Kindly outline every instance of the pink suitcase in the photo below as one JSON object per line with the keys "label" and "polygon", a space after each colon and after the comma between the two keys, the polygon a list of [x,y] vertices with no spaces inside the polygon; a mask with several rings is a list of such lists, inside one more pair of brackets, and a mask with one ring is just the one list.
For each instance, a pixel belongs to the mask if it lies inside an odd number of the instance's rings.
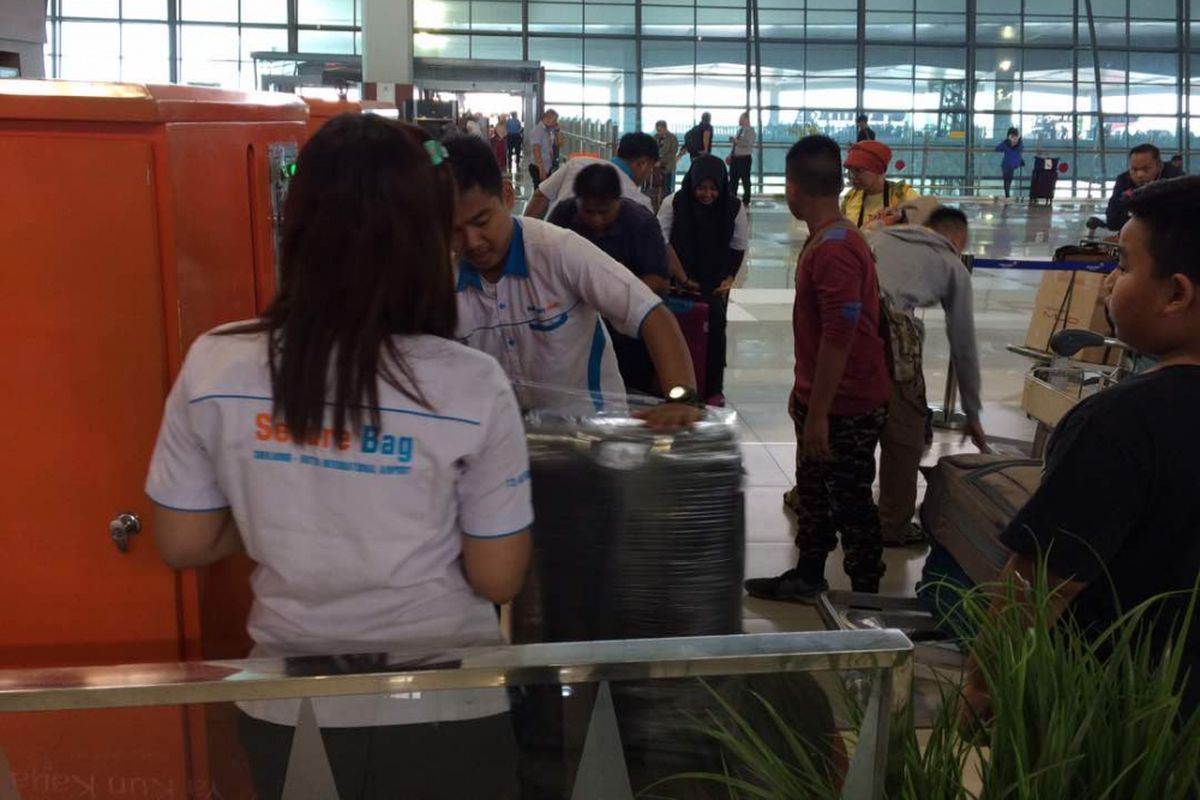
{"label": "pink suitcase", "polygon": [[672,294],[665,301],[667,307],[675,315],[688,347],[692,359],[697,381],[697,392],[701,398],[707,397],[706,390],[706,372],[709,319],[709,304],[702,295]]}

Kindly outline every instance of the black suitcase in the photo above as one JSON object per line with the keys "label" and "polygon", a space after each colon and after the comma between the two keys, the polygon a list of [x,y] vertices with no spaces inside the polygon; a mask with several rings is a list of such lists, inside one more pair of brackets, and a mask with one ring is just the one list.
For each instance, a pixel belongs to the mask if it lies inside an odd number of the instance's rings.
{"label": "black suitcase", "polygon": [[1056,185],[1059,172],[1058,166],[1060,159],[1037,156],[1033,160],[1034,165],[1031,175],[1030,200],[1031,204],[1038,201],[1044,201],[1048,204],[1054,200]]}

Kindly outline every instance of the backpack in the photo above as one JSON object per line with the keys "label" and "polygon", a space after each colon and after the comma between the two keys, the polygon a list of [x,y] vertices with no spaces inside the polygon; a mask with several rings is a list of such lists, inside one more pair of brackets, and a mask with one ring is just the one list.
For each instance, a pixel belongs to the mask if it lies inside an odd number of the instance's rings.
{"label": "backpack", "polygon": [[924,324],[913,315],[901,312],[896,309],[888,295],[881,291],[879,300],[880,312],[879,333],[885,344],[885,357],[891,377],[897,383],[912,383],[923,377],[922,356],[924,336]]}

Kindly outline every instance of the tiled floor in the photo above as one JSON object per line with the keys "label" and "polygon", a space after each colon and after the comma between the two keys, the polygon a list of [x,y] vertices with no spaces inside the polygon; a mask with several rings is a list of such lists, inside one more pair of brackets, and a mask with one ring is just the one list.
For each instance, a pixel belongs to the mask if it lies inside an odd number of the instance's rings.
{"label": "tiled floor", "polygon": [[[791,221],[779,200],[756,203],[752,211],[752,241],[746,266],[732,297],[727,380],[727,401],[739,413],[747,474],[748,542],[746,572],[749,577],[777,574],[794,565],[793,523],[780,504],[783,491],[792,483],[796,437],[785,407],[792,376],[791,301],[795,261],[805,235],[804,226]],[[1022,441],[1032,439],[1033,427],[1020,409],[1022,382],[1030,362],[1004,349],[1023,340],[1041,273],[980,271],[975,274],[976,321],[983,374],[984,424],[991,436]],[[980,256],[1048,260],[1056,247],[1076,241],[1084,230],[1083,222],[1095,209],[1091,204],[1067,204],[1048,209],[975,202],[962,204],[972,221],[973,251]],[[802,630],[822,627],[812,606],[762,601],[747,597],[743,605],[746,631]],[[924,548],[885,549],[886,572],[881,591],[896,596],[912,596],[924,562]],[[926,376],[932,403],[940,402],[949,352],[940,309],[927,311]],[[939,431],[924,463],[932,464],[945,454],[974,450],[955,434]],[[827,576],[833,589],[849,588],[838,553],[830,558]]]}

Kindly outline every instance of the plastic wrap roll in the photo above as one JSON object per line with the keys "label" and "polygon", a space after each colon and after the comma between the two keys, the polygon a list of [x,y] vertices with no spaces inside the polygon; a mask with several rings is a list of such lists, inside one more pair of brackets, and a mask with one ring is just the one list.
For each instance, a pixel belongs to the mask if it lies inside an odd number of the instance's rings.
{"label": "plastic wrap roll", "polygon": [[632,415],[645,401],[617,401],[538,387],[533,392],[526,387],[518,393],[525,405],[535,511],[535,564],[527,586],[514,609],[514,634],[519,641],[560,641],[727,634],[740,632],[745,530],[742,463],[736,436],[736,414],[711,408],[703,421],[689,429],[668,433],[652,431]]}

